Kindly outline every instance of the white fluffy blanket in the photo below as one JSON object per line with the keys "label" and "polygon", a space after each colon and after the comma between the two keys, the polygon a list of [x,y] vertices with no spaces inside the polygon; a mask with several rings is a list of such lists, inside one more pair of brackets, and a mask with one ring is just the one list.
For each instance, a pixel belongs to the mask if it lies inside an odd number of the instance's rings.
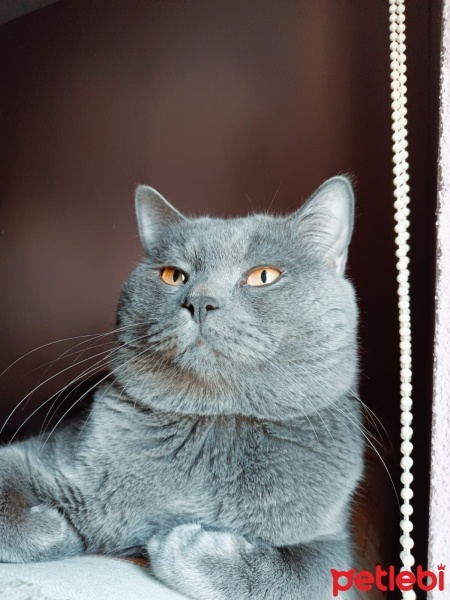
{"label": "white fluffy blanket", "polygon": [[184,596],[170,590],[151,577],[145,568],[126,561],[102,557],[87,556],[52,562],[28,564],[0,564],[0,600],[7,600],[187,600]]}

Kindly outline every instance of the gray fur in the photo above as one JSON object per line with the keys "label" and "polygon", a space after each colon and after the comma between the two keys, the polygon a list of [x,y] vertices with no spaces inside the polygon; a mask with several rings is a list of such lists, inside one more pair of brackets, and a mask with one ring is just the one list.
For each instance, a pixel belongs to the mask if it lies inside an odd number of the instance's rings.
{"label": "gray fur", "polygon": [[[342,276],[353,223],[353,196],[348,179],[338,176],[322,185],[306,205],[287,217],[259,214],[237,219],[185,218],[152,189],[141,185],[136,194],[139,229],[147,254],[124,286],[119,307],[116,346],[110,378],[99,387],[88,419],[57,432],[43,447],[34,438],[2,449],[0,456],[0,562],[29,562],[90,552],[128,555],[147,548],[154,574],[170,586],[197,600],[276,600],[281,599],[324,600],[331,598],[330,568],[347,569],[354,567],[348,518],[351,498],[362,472],[362,439],[357,391],[356,307],[352,285]],[[283,275],[268,287],[245,286],[245,276],[257,266],[275,266]],[[180,286],[167,285],[160,278],[161,267],[179,267],[190,277]],[[215,304],[199,324],[188,306]]]}

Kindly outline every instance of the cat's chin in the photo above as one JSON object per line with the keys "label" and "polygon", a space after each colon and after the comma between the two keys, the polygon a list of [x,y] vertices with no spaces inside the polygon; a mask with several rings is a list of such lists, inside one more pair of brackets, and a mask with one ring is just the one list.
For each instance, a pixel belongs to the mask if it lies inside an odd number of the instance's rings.
{"label": "cat's chin", "polygon": [[203,337],[199,337],[181,354],[175,359],[174,363],[182,372],[187,371],[207,376],[209,373],[213,376],[217,372],[217,368],[226,368],[227,361],[223,354],[218,350],[207,340]]}

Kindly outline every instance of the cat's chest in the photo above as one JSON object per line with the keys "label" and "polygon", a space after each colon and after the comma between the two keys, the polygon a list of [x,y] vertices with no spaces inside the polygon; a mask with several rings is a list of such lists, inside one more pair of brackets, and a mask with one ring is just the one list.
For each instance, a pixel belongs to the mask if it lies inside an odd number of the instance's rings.
{"label": "cat's chest", "polygon": [[[204,418],[173,418],[142,415],[141,419],[130,420],[122,419],[114,425],[110,422],[106,432],[104,420],[100,429],[102,438],[93,440],[89,456],[94,462],[88,472],[90,495],[102,503],[102,511],[111,515],[112,521],[128,522],[131,533],[144,529],[152,523],[197,522],[282,544],[298,539],[298,532],[303,531],[307,535],[319,527],[330,501],[338,507],[348,498],[347,467],[342,462],[343,454],[337,451],[332,455],[320,428],[320,420],[311,428],[304,424],[289,427],[238,417]],[[93,495],[90,477],[96,474],[101,484]]]}
{"label": "cat's chest", "polygon": [[135,438],[134,448],[124,458],[128,464],[128,472],[134,472],[134,480],[142,485],[148,482],[149,494],[156,505],[181,511],[185,507],[190,513],[198,511],[203,514],[214,514],[214,518],[244,504],[256,506],[265,502],[269,497],[286,495],[292,488],[292,483],[302,477],[307,478],[311,463],[304,449],[287,440],[277,438],[270,434],[264,424],[240,418],[223,418],[219,419],[201,419],[178,423],[162,423],[155,422]]}
{"label": "cat's chest", "polygon": [[163,424],[154,423],[136,439],[137,445],[133,460],[140,464],[140,468],[148,469],[161,475],[161,478],[168,479],[169,472],[178,481],[182,479],[195,485],[230,485],[244,479],[246,474],[253,473],[268,474],[270,462],[267,460],[270,455],[274,458],[277,452],[276,446],[266,435],[263,426],[242,419],[232,418],[213,419],[209,420],[205,418],[187,422]]}
{"label": "cat's chest", "polygon": [[338,429],[339,423],[326,422],[324,417],[287,424],[280,424],[236,416],[206,417],[192,417],[137,410],[124,404],[119,413],[113,401],[114,413],[105,404],[93,415],[89,455],[96,460],[89,473],[101,472],[101,462],[115,491],[120,486],[120,498],[134,505],[138,503],[160,510],[179,510],[185,505],[194,516],[198,512],[217,515],[236,512],[238,506],[240,515],[244,505],[250,510],[270,511],[271,506],[296,505],[305,510],[311,501],[308,489],[315,489],[324,499],[339,485],[345,485],[350,459],[360,454],[347,442],[348,426],[340,437]]}

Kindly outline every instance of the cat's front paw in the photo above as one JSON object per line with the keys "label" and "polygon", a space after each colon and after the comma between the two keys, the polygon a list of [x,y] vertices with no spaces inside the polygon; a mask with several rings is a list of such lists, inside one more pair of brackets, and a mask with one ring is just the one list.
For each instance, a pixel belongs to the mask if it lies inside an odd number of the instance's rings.
{"label": "cat's front paw", "polygon": [[12,562],[21,563],[54,560],[83,553],[84,549],[82,540],[67,518],[55,506],[51,497],[44,497],[37,492],[32,480],[49,481],[48,471],[37,472],[39,461],[37,456],[33,462],[27,455],[23,446],[19,445],[0,449],[0,562]]}
{"label": "cat's front paw", "polygon": [[[151,539],[148,545],[148,550],[153,573],[162,581],[171,587],[197,600],[229,600],[233,582],[239,572],[239,565],[246,554],[252,551],[253,545],[240,536],[225,532],[205,530],[200,524],[186,524],[175,527],[167,534],[158,534]],[[244,596],[234,594],[235,598],[244,598]]]}
{"label": "cat's front paw", "polygon": [[5,510],[5,504],[0,505],[0,562],[13,562],[22,563],[52,560],[78,555],[83,552],[83,544],[77,533],[63,515],[51,506],[43,505],[26,506],[19,502],[12,510]]}

